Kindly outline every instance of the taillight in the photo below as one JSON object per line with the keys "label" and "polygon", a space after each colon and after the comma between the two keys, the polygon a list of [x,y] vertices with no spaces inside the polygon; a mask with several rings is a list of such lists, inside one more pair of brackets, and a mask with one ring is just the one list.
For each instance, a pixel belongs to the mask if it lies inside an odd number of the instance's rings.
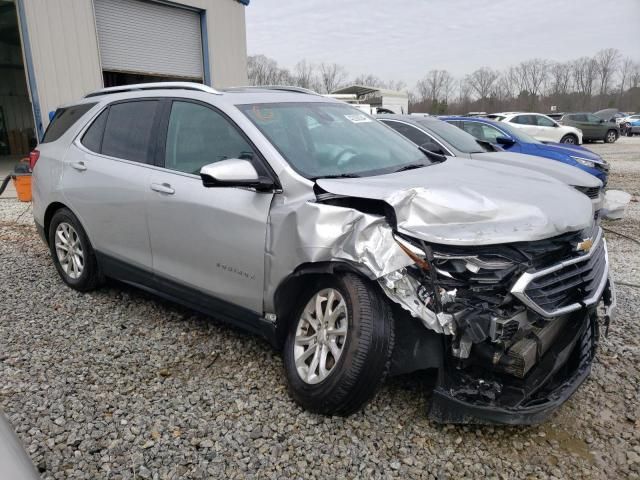
{"label": "taillight", "polygon": [[36,150],[31,151],[29,155],[29,167],[32,172],[39,158],[40,154],[39,150],[35,149]]}

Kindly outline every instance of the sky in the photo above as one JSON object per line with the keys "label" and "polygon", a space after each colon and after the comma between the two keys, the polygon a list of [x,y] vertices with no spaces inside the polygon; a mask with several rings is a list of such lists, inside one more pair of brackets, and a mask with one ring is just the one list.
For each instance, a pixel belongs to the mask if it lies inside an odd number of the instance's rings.
{"label": "sky", "polygon": [[482,66],[501,69],[531,58],[541,58],[558,61],[593,55],[600,49],[612,47],[640,62],[640,0],[321,0],[252,0],[246,10],[248,54],[263,54],[276,60],[282,66],[292,68],[301,58],[313,63],[326,62],[337,63],[345,67],[351,78],[370,73],[385,80],[401,80],[412,86],[431,69],[447,69],[458,78]]}

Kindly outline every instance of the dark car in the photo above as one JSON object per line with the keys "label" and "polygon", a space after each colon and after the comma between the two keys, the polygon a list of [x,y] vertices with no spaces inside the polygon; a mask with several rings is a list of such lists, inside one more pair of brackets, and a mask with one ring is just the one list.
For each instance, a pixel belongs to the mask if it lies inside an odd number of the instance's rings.
{"label": "dark car", "polygon": [[607,143],[613,143],[620,137],[620,128],[615,121],[611,122],[593,114],[584,112],[586,113],[568,113],[563,115],[559,121],[561,124],[578,128],[583,131],[583,141],[597,141],[601,140]]}

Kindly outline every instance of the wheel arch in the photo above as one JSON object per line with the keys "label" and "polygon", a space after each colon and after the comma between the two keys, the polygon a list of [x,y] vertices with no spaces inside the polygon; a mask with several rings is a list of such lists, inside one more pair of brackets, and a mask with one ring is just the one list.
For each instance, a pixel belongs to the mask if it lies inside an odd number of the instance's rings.
{"label": "wheel arch", "polygon": [[353,273],[369,280],[375,280],[375,276],[364,266],[345,261],[329,261],[325,262],[313,262],[301,264],[293,272],[280,282],[274,294],[274,304],[277,321],[275,332],[276,348],[281,349],[286,338],[289,324],[292,319],[293,310],[298,306],[297,302],[291,301],[300,295],[316,281],[321,278],[341,273]]}
{"label": "wheel arch", "polygon": [[45,211],[43,223],[43,226],[47,243],[48,245],[49,226],[50,228],[51,221],[56,212],[62,208],[66,208],[70,210],[68,206],[60,202],[55,201],[48,205]]}

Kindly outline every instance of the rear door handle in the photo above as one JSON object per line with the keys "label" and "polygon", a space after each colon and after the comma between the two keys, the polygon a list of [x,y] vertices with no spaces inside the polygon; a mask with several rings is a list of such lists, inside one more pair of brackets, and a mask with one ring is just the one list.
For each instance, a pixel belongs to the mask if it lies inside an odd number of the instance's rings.
{"label": "rear door handle", "polygon": [[150,188],[154,191],[165,194],[170,195],[174,194],[175,190],[172,188],[170,184],[166,183],[159,184],[157,183],[152,183]]}
{"label": "rear door handle", "polygon": [[84,162],[81,161],[77,162],[71,163],[71,167],[79,171],[84,171],[88,169],[84,163]]}

